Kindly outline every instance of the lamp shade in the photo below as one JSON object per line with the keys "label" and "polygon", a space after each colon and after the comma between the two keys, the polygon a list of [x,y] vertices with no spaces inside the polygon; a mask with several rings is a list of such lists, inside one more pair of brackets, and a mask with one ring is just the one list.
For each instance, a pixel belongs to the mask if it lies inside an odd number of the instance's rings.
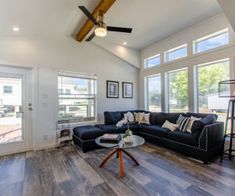
{"label": "lamp shade", "polygon": [[220,81],[218,85],[219,98],[220,97],[226,97],[235,98],[235,80],[227,80],[223,81]]}

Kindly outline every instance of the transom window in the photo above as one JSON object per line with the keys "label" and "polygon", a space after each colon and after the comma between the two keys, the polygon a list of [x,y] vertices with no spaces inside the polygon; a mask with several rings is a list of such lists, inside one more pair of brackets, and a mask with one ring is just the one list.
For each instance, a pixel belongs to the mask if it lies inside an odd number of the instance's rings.
{"label": "transom window", "polygon": [[160,65],[161,63],[160,54],[157,54],[157,55],[150,57],[146,59],[145,58],[144,66],[145,68],[149,68]]}
{"label": "transom window", "polygon": [[91,77],[79,75],[72,75],[60,74],[58,77],[58,90],[59,104],[59,108],[58,119],[61,120],[68,120],[74,122],[94,121],[96,118],[96,79],[95,77]]}
{"label": "transom window", "polygon": [[165,52],[165,62],[168,62],[173,61],[178,59],[183,58],[187,56],[187,44],[183,44],[185,45],[182,45],[178,47],[171,49]]}
{"label": "transom window", "polygon": [[222,30],[211,34],[204,37],[198,39],[193,42],[193,43],[194,49],[193,47],[194,54],[204,52],[213,49],[229,44],[229,32],[228,28]]}

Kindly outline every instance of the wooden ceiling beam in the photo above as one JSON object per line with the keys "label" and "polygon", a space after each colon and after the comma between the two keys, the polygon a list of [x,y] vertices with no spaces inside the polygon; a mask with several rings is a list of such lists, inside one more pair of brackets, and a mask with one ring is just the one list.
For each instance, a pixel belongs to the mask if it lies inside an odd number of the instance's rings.
{"label": "wooden ceiling beam", "polygon": [[[107,12],[114,3],[117,0],[101,0],[99,4],[96,7],[92,13],[92,14],[96,19],[99,13],[99,10],[101,10],[105,13]],[[93,27],[94,25],[88,18],[87,20],[80,30],[77,34],[76,36],[76,40],[80,42],[83,41],[83,40]]]}

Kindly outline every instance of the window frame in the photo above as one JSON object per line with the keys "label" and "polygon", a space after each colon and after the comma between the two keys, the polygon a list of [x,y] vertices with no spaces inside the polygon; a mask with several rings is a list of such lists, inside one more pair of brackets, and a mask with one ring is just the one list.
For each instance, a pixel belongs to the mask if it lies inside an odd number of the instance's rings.
{"label": "window frame", "polygon": [[[149,57],[144,59],[144,69],[150,69],[154,67],[157,67],[161,65],[161,53],[159,53],[153,56],[151,56]],[[153,59],[155,58],[159,58],[159,64],[154,65],[152,66],[148,66],[148,62]]]}
{"label": "window frame", "polygon": [[161,112],[163,111],[162,104],[162,74],[160,73],[157,74],[151,75],[145,77],[145,90],[146,88],[145,93],[146,100],[145,104],[145,108],[149,111],[150,111],[149,106],[150,106],[149,103],[149,78],[158,77],[160,77],[160,86],[161,90],[160,93],[161,91],[160,97],[161,95],[160,111],[157,112]]}
{"label": "window frame", "polygon": [[[188,43],[184,43],[186,44],[183,44],[179,46],[175,47],[164,52],[164,62],[166,63],[170,63],[184,58],[188,57]],[[186,48],[186,55],[182,57],[177,58],[172,60],[168,60],[168,54],[172,52],[176,51],[180,49],[184,49],[182,48]]]}
{"label": "window frame", "polygon": [[[231,62],[230,58],[225,58],[223,59],[217,60],[205,63],[194,65],[194,78],[195,76],[194,80],[195,84],[194,83],[195,88],[194,93],[194,101],[195,99],[194,107],[195,105],[194,111],[199,113],[199,73],[198,75],[199,71],[199,68],[202,67],[208,66],[218,63],[224,62],[228,62],[229,64],[229,73],[231,70]],[[231,73],[229,77],[230,79],[231,77]]]}
{"label": "window frame", "polygon": [[[93,123],[97,122],[97,79],[96,75],[85,74],[70,72],[58,72],[57,77],[57,107],[57,123],[60,124],[64,124],[65,120],[67,122],[79,124],[89,123]],[[87,79],[94,80],[94,117],[91,117],[95,119],[93,120],[79,120],[75,118],[60,118],[59,115],[59,109],[60,105],[59,103],[60,99],[60,95],[59,90],[61,87],[59,88],[59,77],[65,77],[81,79]],[[64,93],[63,91],[62,95],[72,95],[70,94],[66,94],[64,89]],[[76,99],[76,98],[77,97],[73,98]],[[84,99],[86,99],[85,97]]]}
{"label": "window frame", "polygon": [[[205,36],[199,38],[195,40],[193,40],[192,47],[193,55],[201,54],[209,52],[220,49],[221,48],[225,47],[229,45],[231,41],[230,36],[230,32],[228,27],[226,28],[225,28],[221,30],[211,33]],[[222,45],[206,50],[199,52],[197,52],[197,44],[204,41],[211,39],[212,39],[221,35],[225,34],[226,32],[228,35],[228,43]]]}
{"label": "window frame", "polygon": [[[189,91],[189,69],[186,65],[186,67],[184,67],[177,69],[167,71],[164,73],[165,77],[165,89],[164,93],[165,95],[166,111],[170,113],[175,113],[170,110],[170,79],[169,74],[182,71],[187,71],[187,87],[188,85],[187,94]],[[188,93],[188,111],[186,112],[189,112],[189,100],[190,96]]]}

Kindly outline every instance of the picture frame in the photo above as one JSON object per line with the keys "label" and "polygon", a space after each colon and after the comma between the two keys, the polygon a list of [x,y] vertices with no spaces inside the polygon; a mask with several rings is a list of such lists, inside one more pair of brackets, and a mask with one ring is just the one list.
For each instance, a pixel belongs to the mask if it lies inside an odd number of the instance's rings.
{"label": "picture frame", "polygon": [[122,97],[125,98],[133,98],[133,83],[129,82],[122,82]]}
{"label": "picture frame", "polygon": [[106,94],[107,98],[119,98],[119,83],[120,82],[116,81],[107,80],[106,83]]}

